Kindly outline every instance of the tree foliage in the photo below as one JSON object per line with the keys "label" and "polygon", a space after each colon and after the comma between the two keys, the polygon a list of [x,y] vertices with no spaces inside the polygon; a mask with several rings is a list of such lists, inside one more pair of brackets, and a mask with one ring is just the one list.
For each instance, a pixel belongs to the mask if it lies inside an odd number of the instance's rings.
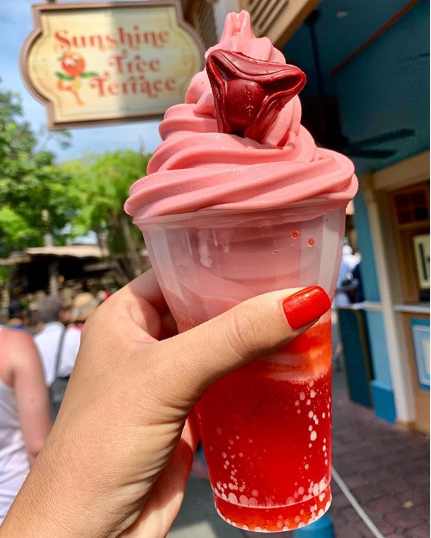
{"label": "tree foliage", "polygon": [[150,155],[145,156],[135,151],[118,151],[86,156],[82,159],[56,164],[54,153],[45,148],[54,139],[62,148],[70,145],[70,134],[66,132],[48,133],[44,131],[35,132],[24,119],[19,96],[0,87],[0,257],[6,257],[11,251],[43,245],[44,235],[48,232],[52,234],[55,244],[63,244],[70,236],[84,236],[92,231],[96,233],[100,244],[112,261],[118,283],[123,285],[148,267],[148,261],[141,255],[144,245],[141,234],[124,212],[123,207],[131,184],[138,178],[144,175]]}
{"label": "tree foliage", "polygon": [[69,193],[73,205],[79,208],[72,222],[73,226],[72,230],[75,235],[81,235],[91,230],[97,234],[99,244],[109,252],[109,256],[114,265],[116,276],[120,284],[124,284],[135,277],[147,268],[148,261],[141,255],[144,245],[141,233],[132,223],[130,218],[124,212],[124,204],[127,198],[130,185],[137,179],[145,174],[150,155],[144,156],[140,153],[129,150],[90,155],[79,161],[75,160],[63,163],[62,170],[70,178]]}
{"label": "tree foliage", "polygon": [[[24,119],[21,105],[18,95],[0,88],[0,256],[6,256],[10,251],[43,244],[43,236],[49,230],[59,242],[64,241],[63,229],[73,216],[76,209],[71,205],[68,193],[68,177],[54,162],[55,154],[45,149],[38,149],[38,137]],[[66,133],[60,133],[55,136],[63,145],[68,143],[70,135]]]}

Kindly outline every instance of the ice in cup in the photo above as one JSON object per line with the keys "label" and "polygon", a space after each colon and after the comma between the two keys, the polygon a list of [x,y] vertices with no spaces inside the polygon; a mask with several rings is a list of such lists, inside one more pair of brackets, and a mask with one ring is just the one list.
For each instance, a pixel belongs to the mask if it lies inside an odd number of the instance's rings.
{"label": "ice in cup", "polygon": [[[188,330],[253,296],[273,290],[320,285],[333,297],[341,254],[346,206],[357,190],[352,162],[342,155],[316,147],[311,135],[300,125],[301,109],[297,94],[303,85],[303,73],[293,66],[286,66],[284,58],[266,38],[254,38],[247,12],[229,15],[220,44],[207,52],[207,70],[197,74],[190,84],[185,104],[171,107],[160,127],[163,140],[150,162],[148,175],[134,184],[126,208],[143,233],[155,274],[181,332]],[[331,427],[331,327],[329,313],[304,334],[275,354],[257,360],[211,386],[195,407],[217,511],[229,523],[250,531],[277,532],[305,526],[322,516],[330,505]]]}

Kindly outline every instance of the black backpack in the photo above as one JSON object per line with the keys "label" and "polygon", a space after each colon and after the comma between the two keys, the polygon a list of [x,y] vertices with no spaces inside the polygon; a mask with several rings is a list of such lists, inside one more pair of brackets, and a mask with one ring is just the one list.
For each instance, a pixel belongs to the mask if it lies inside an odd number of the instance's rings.
{"label": "black backpack", "polygon": [[54,422],[59,412],[61,404],[63,400],[66,389],[69,379],[69,377],[59,377],[58,374],[63,346],[66,333],[66,329],[64,328],[60,336],[60,338],[56,357],[55,370],[55,377],[53,382],[49,388],[49,392],[51,413],[51,417]]}

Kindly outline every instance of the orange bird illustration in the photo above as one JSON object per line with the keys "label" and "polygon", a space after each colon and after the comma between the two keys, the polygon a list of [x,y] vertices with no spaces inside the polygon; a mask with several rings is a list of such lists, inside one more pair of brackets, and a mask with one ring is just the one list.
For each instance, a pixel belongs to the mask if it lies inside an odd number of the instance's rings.
{"label": "orange bird illustration", "polygon": [[58,79],[57,86],[58,90],[71,92],[75,98],[76,104],[81,106],[85,104],[79,94],[82,82],[81,81],[82,78],[89,78],[97,76],[99,75],[94,72],[85,72],[86,63],[82,55],[75,52],[69,52],[60,57],[59,62],[61,59],[61,66],[64,72],[57,72],[55,73]]}

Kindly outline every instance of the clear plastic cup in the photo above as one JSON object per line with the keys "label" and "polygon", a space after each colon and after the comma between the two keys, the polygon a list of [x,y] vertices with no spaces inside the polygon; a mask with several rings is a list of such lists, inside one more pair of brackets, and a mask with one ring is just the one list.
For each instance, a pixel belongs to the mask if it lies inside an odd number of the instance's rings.
{"label": "clear plastic cup", "polygon": [[[230,524],[251,531],[276,532],[295,529],[314,522],[328,510],[331,500],[331,320],[328,312],[312,328],[276,353],[245,366],[216,383],[205,392],[195,409],[217,511]],[[305,207],[292,206],[284,209],[236,212],[208,211],[148,219],[135,219],[135,223],[141,228],[156,276],[180,331],[185,331],[225,311],[248,298],[273,290],[320,285],[333,298],[341,256],[345,223],[345,208],[330,211],[320,217],[307,220],[310,215]]]}

